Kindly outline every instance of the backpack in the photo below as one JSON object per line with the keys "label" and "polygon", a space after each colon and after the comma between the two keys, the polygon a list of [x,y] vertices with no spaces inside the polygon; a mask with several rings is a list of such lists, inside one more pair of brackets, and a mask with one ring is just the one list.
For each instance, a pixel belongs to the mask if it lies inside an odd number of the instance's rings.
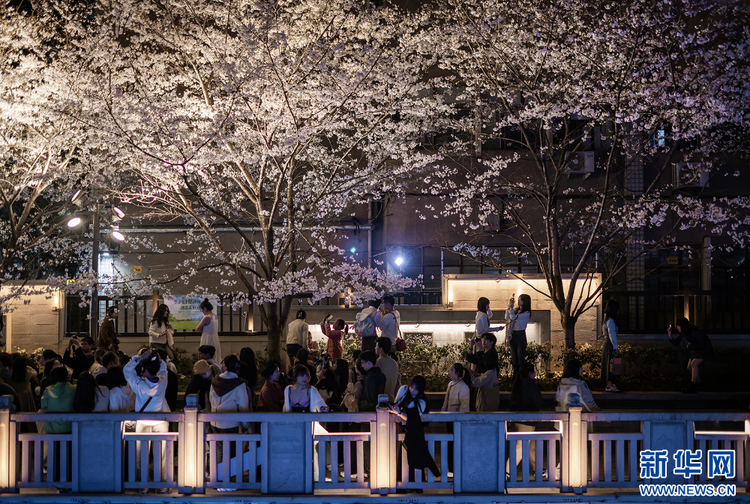
{"label": "backpack", "polygon": [[356,320],[354,324],[354,329],[356,334],[360,337],[365,337],[375,335],[375,325],[372,319],[368,316],[360,312],[356,316]]}

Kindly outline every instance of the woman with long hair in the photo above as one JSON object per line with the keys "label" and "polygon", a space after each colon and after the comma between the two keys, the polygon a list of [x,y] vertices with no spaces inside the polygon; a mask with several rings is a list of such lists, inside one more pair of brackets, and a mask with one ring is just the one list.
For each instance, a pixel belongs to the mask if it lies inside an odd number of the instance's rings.
{"label": "woman with long hair", "polygon": [[[27,360],[23,357],[18,356],[14,359],[11,366],[11,375],[9,384],[15,391],[18,398],[19,406],[19,412],[36,412],[36,405],[31,381],[33,377],[31,372],[28,368]],[[21,432],[25,432],[36,433],[37,431],[35,423],[21,423]]]}
{"label": "woman with long hair", "polygon": [[335,374],[338,388],[338,392],[342,397],[346,390],[348,385],[349,377],[349,370],[348,363],[345,359],[341,358],[334,361],[332,366],[332,370]]}
{"label": "woman with long hair", "polygon": [[521,294],[518,298],[518,306],[515,308],[515,296],[510,297],[508,308],[506,312],[506,320],[510,321],[510,326],[509,343],[514,376],[520,371],[521,364],[525,361],[527,344],[526,328],[531,316],[531,300],[529,295],[525,294]]}
{"label": "woman with long hair", "polygon": [[278,362],[274,360],[269,360],[266,366],[260,373],[265,379],[265,381],[258,397],[257,412],[282,412],[284,403],[284,394],[279,383],[279,379],[281,375],[280,366]]}
{"label": "woman with long hair", "polygon": [[291,385],[287,386],[284,392],[284,401],[283,412],[326,412],[330,410],[316,388],[310,385],[310,370],[305,366],[297,363],[292,370]]}
{"label": "woman with long hair", "polygon": [[257,384],[258,372],[255,353],[250,347],[244,347],[240,350],[239,359],[242,364],[240,370],[239,376],[246,380],[247,384],[250,389],[254,390]]}
{"label": "woman with long hair", "polygon": [[389,406],[389,412],[401,418],[405,423],[405,441],[409,471],[409,481],[414,480],[414,471],[418,469],[423,470],[428,467],[435,477],[439,477],[440,473],[429,450],[425,439],[422,415],[429,413],[429,402],[425,394],[426,384],[425,377],[415,374],[408,386],[404,385],[399,389],[394,406]]}
{"label": "woman with long hair", "polygon": [[[73,407],[75,391],[75,387],[69,383],[69,378],[67,369],[63,367],[58,367],[51,370],[49,376],[49,385],[42,394],[41,405],[42,410],[48,413],[65,413],[74,411]],[[71,422],[48,422],[44,423],[43,431],[50,434],[59,433],[71,433]]]}
{"label": "woman with long hair", "polygon": [[174,332],[173,328],[169,320],[169,308],[166,304],[162,304],[156,310],[150,323],[148,331],[149,337],[149,347],[156,349],[161,349],[165,350],[170,360],[174,360],[174,356],[173,352],[174,342],[173,338]]}
{"label": "woman with long hair", "polygon": [[201,346],[206,345],[214,346],[215,351],[213,362],[222,362],[222,355],[220,342],[218,336],[218,323],[216,315],[213,312],[213,305],[206,297],[200,306],[203,317],[196,330],[202,332],[200,343]]}
{"label": "woman with long hair", "polygon": [[614,375],[610,369],[610,365],[612,358],[619,357],[619,351],[617,339],[618,332],[617,319],[620,305],[618,301],[611,300],[607,303],[602,330],[604,340],[602,348],[601,375],[602,380],[606,385],[605,391],[610,392],[621,392],[612,381]]}
{"label": "woman with long hair", "polygon": [[690,323],[686,317],[681,317],[675,324],[679,335],[673,339],[671,325],[667,330],[670,343],[675,346],[679,346],[683,339],[688,342],[689,359],[687,367],[691,374],[691,383],[682,391],[686,393],[697,393],[697,384],[701,382],[699,371],[699,366],[704,360],[712,358],[714,354],[712,343],[704,331],[700,330]]}
{"label": "woman with long hair", "polygon": [[490,300],[485,297],[479,297],[477,305],[477,311],[475,319],[475,340],[479,339],[484,334],[488,332],[498,332],[502,327],[490,327],[490,320],[492,317],[492,312],[490,308]]}
{"label": "woman with long hair", "polygon": [[133,412],[135,409],[135,394],[125,378],[122,368],[118,366],[111,366],[106,373],[107,381],[107,386],[110,392],[109,401],[109,411],[114,412]]}
{"label": "woman with long hair", "polygon": [[107,412],[109,408],[109,403],[110,393],[108,387],[97,385],[96,380],[92,374],[88,372],[82,372],[78,378],[74,399],[73,407],[75,412],[80,413]]}

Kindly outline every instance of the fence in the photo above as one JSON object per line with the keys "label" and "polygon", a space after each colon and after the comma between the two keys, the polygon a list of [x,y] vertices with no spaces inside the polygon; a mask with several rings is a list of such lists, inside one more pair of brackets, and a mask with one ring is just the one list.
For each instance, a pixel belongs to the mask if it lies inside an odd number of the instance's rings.
{"label": "fence", "polygon": [[750,295],[745,291],[661,291],[656,292],[652,291],[605,291],[603,295],[603,303],[613,299],[620,303],[620,314],[618,318],[618,325],[620,333],[635,334],[663,334],[667,326],[674,323],[678,318],[685,316],[699,327],[711,333],[735,333],[746,334],[750,329]]}
{"label": "fence", "polygon": [[[160,304],[164,301],[157,296],[139,296],[120,303],[105,296],[99,296],[98,301],[99,320],[102,320],[108,307],[116,303],[119,308],[120,313],[116,321],[116,331],[122,336],[142,336],[148,333],[148,329],[154,312],[154,303]],[[251,316],[252,308],[245,304],[240,310],[234,307],[231,296],[220,295],[215,311],[219,325],[218,330],[221,335],[245,335],[248,324],[247,317]],[[81,333],[89,333],[89,315],[90,309],[89,305],[80,306],[80,296],[70,295],[66,297],[65,319],[66,335],[71,336]],[[182,329],[176,333],[201,334],[192,330]]]}
{"label": "fence", "polygon": [[[703,471],[686,479],[670,471],[663,483],[705,482],[735,484],[738,489],[747,488],[749,459],[750,413],[637,412],[611,412],[582,413],[578,407],[566,412],[510,413],[435,413],[425,416],[431,428],[425,438],[441,472],[438,477],[415,470],[411,476],[399,426],[387,412],[365,413],[285,414],[198,413],[195,396],[189,396],[184,413],[98,413],[92,414],[48,413],[11,413],[11,396],[0,397],[0,492],[16,492],[22,489],[68,488],[74,492],[121,492],[126,489],[168,489],[186,493],[204,493],[207,488],[226,488],[274,493],[294,494],[355,489],[382,494],[401,489],[431,489],[459,493],[552,490],[566,492],[609,487],[637,490],[639,484],[658,482],[641,462],[643,453],[665,449],[669,454],[669,467],[673,469],[672,456],[680,450],[702,450],[702,465],[708,466],[708,450],[717,449],[732,453],[736,461],[733,474],[710,475]],[[22,432],[22,425],[36,422],[70,422],[70,433],[52,434]],[[250,427],[247,433],[206,433],[206,423],[217,420],[247,422]],[[703,422],[713,422],[712,431],[695,428]],[[168,432],[167,422],[177,423],[177,432]],[[140,422],[135,430],[131,426],[133,419]]]}

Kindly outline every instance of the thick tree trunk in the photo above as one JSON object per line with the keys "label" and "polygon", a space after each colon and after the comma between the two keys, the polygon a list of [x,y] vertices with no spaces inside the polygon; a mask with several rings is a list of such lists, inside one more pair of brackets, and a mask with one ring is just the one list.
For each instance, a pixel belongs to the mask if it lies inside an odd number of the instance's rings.
{"label": "thick tree trunk", "polygon": [[281,362],[280,353],[280,342],[282,329],[280,321],[278,302],[274,302],[272,303],[264,303],[262,312],[268,334],[267,339],[267,351],[269,359]]}
{"label": "thick tree trunk", "polygon": [[562,314],[562,325],[564,329],[565,340],[565,344],[567,348],[575,348],[575,327],[577,319],[568,315]]}

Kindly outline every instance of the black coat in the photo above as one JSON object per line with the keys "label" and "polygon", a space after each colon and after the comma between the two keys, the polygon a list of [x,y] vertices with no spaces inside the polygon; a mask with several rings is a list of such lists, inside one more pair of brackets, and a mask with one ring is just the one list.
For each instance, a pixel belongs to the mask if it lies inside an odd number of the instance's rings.
{"label": "black coat", "polygon": [[379,367],[373,367],[367,371],[364,378],[364,387],[359,407],[359,411],[375,411],[378,403],[378,396],[385,393],[386,378]]}

